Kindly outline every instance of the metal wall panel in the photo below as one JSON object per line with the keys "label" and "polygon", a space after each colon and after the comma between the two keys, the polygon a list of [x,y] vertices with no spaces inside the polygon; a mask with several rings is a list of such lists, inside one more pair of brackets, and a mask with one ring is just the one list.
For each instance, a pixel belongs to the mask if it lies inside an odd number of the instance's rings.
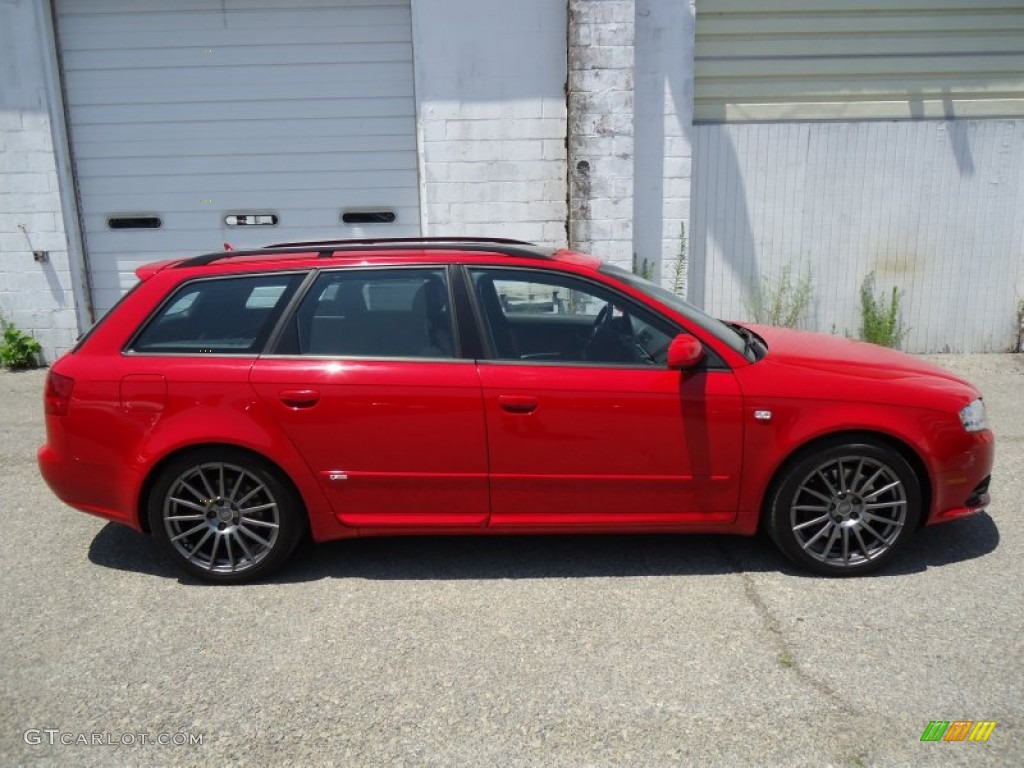
{"label": "metal wall panel", "polygon": [[[244,248],[288,239],[420,234],[410,0],[152,0],[57,1],[57,25],[70,130],[96,309],[104,312],[134,280],[134,268],[147,261],[219,249],[225,240]],[[339,219],[342,209],[392,209],[398,218],[394,224],[343,225]],[[158,229],[110,229],[108,218],[132,214],[158,215],[163,225]],[[226,215],[252,212],[278,215],[277,226],[229,227]]]}
{"label": "metal wall panel", "polygon": [[696,14],[695,117],[696,122],[983,117],[1024,117],[1024,4],[1019,0],[723,0],[699,0]]}
{"label": "metal wall panel", "polygon": [[777,278],[787,262],[796,274],[808,266],[814,279],[814,295],[805,328],[857,337],[860,329],[859,289],[866,274],[875,272],[878,293],[896,287],[903,292],[903,321],[909,332],[903,348],[916,352],[1007,351],[1016,340],[1018,303],[1024,296],[1024,121],[1012,120],[699,125],[694,128],[694,150],[690,298],[720,317],[746,318],[753,285]]}

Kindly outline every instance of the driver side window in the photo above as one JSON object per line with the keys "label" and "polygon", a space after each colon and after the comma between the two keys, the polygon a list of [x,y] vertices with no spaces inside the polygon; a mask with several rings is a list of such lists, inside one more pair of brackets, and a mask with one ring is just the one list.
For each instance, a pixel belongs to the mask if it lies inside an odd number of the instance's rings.
{"label": "driver side window", "polygon": [[495,269],[471,269],[474,291],[483,316],[493,356],[500,360],[519,360],[534,363],[569,363],[662,366],[666,363],[668,346],[675,332],[670,324],[602,286],[567,276],[523,270]]}

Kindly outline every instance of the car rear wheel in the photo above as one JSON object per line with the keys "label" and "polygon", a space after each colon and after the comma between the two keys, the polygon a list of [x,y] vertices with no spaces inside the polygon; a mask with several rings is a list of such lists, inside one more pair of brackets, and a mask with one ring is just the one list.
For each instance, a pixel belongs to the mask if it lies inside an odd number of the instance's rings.
{"label": "car rear wheel", "polygon": [[294,549],[303,530],[304,511],[296,494],[275,468],[247,453],[231,449],[209,448],[187,454],[173,460],[162,470],[149,497],[148,512],[151,531],[160,548],[177,566],[193,576],[212,582],[235,583],[254,580],[268,574],[282,565]]}
{"label": "car rear wheel", "polygon": [[917,528],[921,513],[920,485],[912,467],[898,452],[881,443],[860,442],[822,446],[793,460],[776,485],[769,505],[768,530],[779,548],[798,565],[816,573],[835,576],[852,576],[871,572],[887,564]]}

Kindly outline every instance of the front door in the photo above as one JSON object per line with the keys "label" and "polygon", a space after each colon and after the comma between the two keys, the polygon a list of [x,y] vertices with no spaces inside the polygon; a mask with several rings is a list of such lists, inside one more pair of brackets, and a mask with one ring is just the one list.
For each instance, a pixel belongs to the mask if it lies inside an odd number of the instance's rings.
{"label": "front door", "polygon": [[725,370],[674,371],[666,368],[667,346],[676,330],[667,321],[597,284],[574,278],[524,270],[472,269],[472,284],[487,328],[493,359],[479,364],[487,425],[491,475],[491,528],[581,528],[726,524],[736,518],[742,441],[741,396],[732,372]]}

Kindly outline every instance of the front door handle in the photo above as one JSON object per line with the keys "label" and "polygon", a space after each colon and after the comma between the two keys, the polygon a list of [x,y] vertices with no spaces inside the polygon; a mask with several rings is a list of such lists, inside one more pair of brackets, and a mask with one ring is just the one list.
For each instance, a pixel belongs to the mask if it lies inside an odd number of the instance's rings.
{"label": "front door handle", "polygon": [[498,401],[502,409],[510,413],[519,414],[530,414],[539,406],[536,397],[528,396],[500,395]]}
{"label": "front door handle", "polygon": [[311,407],[319,401],[320,397],[320,392],[315,389],[288,389],[279,392],[279,397],[282,403],[287,406],[293,408],[306,408]]}

